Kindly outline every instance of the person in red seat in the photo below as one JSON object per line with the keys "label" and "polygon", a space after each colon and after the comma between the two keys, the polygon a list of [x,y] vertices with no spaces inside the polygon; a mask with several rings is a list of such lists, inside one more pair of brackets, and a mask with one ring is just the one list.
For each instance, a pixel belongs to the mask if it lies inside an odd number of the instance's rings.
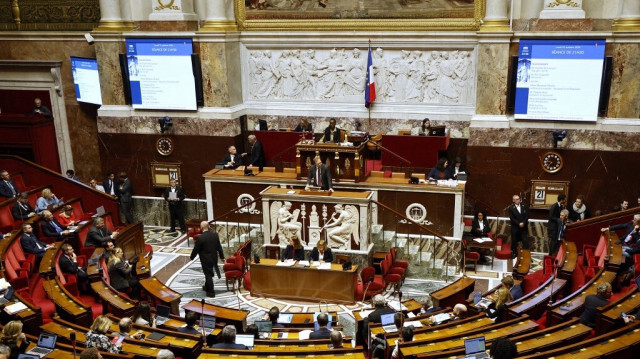
{"label": "person in red seat", "polygon": [[35,209],[38,214],[45,210],[50,206],[57,206],[62,203],[62,200],[57,198],[53,192],[48,188],[44,188],[41,193],[41,197],[38,198],[36,202],[36,207]]}
{"label": "person in red seat", "polygon": [[8,198],[12,198],[17,196],[20,192],[17,186],[14,181],[10,179],[9,171],[3,170],[0,173],[0,196]]}
{"label": "person in red seat", "polygon": [[85,247],[89,247],[93,246],[98,247],[105,247],[107,240],[114,240],[117,236],[119,232],[112,232],[105,227],[104,218],[99,217],[94,220],[94,226],[88,231],[87,236],[85,243]]}
{"label": "person in red seat", "polygon": [[35,268],[39,268],[39,264],[47,250],[54,248],[54,245],[48,245],[40,241],[33,233],[33,229],[31,224],[23,224],[23,234],[20,241],[23,251],[27,253],[31,253],[36,255],[37,259],[36,258]]}
{"label": "person in red seat", "polygon": [[122,291],[131,288],[131,299],[140,299],[140,285],[138,280],[135,276],[135,268],[128,260],[124,259],[124,255],[122,249],[118,247],[116,247],[108,262],[108,268],[111,286],[117,290]]}
{"label": "person in red seat", "polygon": [[60,268],[63,273],[76,274],[77,276],[78,282],[85,282],[88,278],[86,268],[79,267],[77,261],[77,257],[72,246],[67,243],[62,245],[63,256],[62,254],[59,259],[59,264]]}
{"label": "person in red seat", "polygon": [[62,211],[58,214],[58,218],[57,218],[59,223],[64,226],[72,226],[74,225],[79,221],[74,217],[73,212],[73,207],[70,205],[65,205]]}
{"label": "person in red seat", "polygon": [[86,335],[85,343],[85,347],[90,348],[95,348],[112,353],[120,353],[122,344],[117,345],[111,342],[109,338],[106,334],[110,329],[112,322],[109,318],[103,315],[100,315],[95,319]]}
{"label": "person in red seat", "polygon": [[597,288],[597,295],[588,295],[585,299],[584,306],[584,310],[580,318],[581,323],[590,327],[593,328],[595,327],[595,321],[597,310],[597,308],[606,305],[610,303],[609,299],[612,294],[612,289],[611,284],[604,282],[606,283],[600,283]]}
{"label": "person in red seat", "polygon": [[42,233],[45,237],[52,237],[59,241],[63,239],[63,237],[68,235],[69,231],[66,226],[59,223],[54,217],[52,213],[48,210],[43,210],[42,214],[44,221],[41,223]]}
{"label": "person in red seat", "polygon": [[36,215],[34,208],[28,203],[28,195],[25,191],[19,195],[17,200],[15,204],[12,209],[12,215],[15,220],[26,220]]}
{"label": "person in red seat", "polygon": [[19,354],[23,354],[26,350],[30,344],[25,335],[22,331],[23,325],[22,321],[15,320],[7,323],[4,327],[0,336],[0,343],[1,343],[9,347],[11,351],[10,358],[17,358]]}

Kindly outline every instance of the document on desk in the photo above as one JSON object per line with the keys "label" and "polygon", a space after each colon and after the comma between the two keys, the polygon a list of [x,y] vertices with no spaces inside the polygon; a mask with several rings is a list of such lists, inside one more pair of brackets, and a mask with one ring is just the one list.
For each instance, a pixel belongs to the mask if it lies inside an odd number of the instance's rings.
{"label": "document on desk", "polygon": [[310,265],[310,267],[316,267],[320,265],[320,262],[318,261],[312,261]]}
{"label": "document on desk", "polygon": [[304,330],[300,332],[299,333],[298,339],[301,340],[305,340],[309,339],[309,337],[312,331],[310,330]]}
{"label": "document on desk", "polygon": [[331,268],[331,263],[329,262],[325,262],[327,263],[323,263],[318,266],[318,269],[325,270],[330,270]]}
{"label": "document on desk", "polygon": [[408,327],[410,326],[415,328],[422,327],[423,327],[422,323],[420,321],[416,320],[414,321],[405,321],[403,325],[403,327]]}
{"label": "document on desk", "polygon": [[480,243],[491,242],[492,240],[493,239],[486,237],[482,237],[484,238],[474,238],[473,240],[478,243]]}
{"label": "document on desk", "polygon": [[288,267],[292,266],[297,262],[293,261],[287,261],[289,260],[282,262],[284,261],[277,262],[276,266],[283,266]]}
{"label": "document on desk", "polygon": [[389,301],[388,304],[389,307],[396,311],[406,311],[407,309],[407,307],[401,304],[399,301],[393,300],[394,301]]}
{"label": "document on desk", "polygon": [[294,314],[288,313],[280,313],[280,314],[277,321],[279,323],[291,323],[291,322],[293,315]]}
{"label": "document on desk", "polygon": [[360,310],[360,315],[362,318],[366,318],[369,314],[373,312],[375,310],[362,310],[361,312]]}

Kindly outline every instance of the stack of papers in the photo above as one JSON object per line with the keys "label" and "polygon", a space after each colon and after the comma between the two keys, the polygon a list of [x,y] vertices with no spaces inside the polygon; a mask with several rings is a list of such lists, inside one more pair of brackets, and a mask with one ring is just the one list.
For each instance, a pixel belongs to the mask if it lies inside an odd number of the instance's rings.
{"label": "stack of papers", "polygon": [[361,312],[360,310],[360,315],[362,318],[366,318],[369,314],[373,312],[375,310],[362,310]]}
{"label": "stack of papers", "polygon": [[320,262],[318,261],[312,261],[310,265],[311,267],[315,267],[320,265]]}
{"label": "stack of papers", "polygon": [[407,307],[401,304],[399,301],[394,300],[388,302],[388,306],[395,311],[406,311],[407,309]]}
{"label": "stack of papers", "polygon": [[422,327],[424,327],[423,326],[421,322],[416,320],[417,321],[405,321],[403,325],[403,327],[407,327],[411,326],[415,328]]}
{"label": "stack of papers", "polygon": [[308,266],[307,267],[310,265],[310,262],[305,260],[306,261],[298,261],[298,265]]}
{"label": "stack of papers", "polygon": [[17,303],[7,306],[6,305],[4,309],[8,314],[12,315],[25,310],[29,308],[22,302],[17,302]]}
{"label": "stack of papers", "polygon": [[295,263],[295,261],[289,260],[283,262],[282,261],[278,262],[277,262],[276,266],[282,266],[289,267],[294,265]]}
{"label": "stack of papers", "polygon": [[451,319],[451,314],[449,313],[441,313],[431,317],[432,322],[435,324],[439,324],[448,320]]}
{"label": "stack of papers", "polygon": [[478,243],[480,243],[491,242],[492,240],[493,239],[486,237],[482,237],[484,238],[474,238],[473,240]]}
{"label": "stack of papers", "polygon": [[322,269],[327,270],[331,269],[331,263],[329,262],[325,262],[327,263],[320,264],[318,267],[318,269]]}
{"label": "stack of papers", "polygon": [[300,332],[299,331],[299,335],[298,339],[301,340],[305,340],[309,339],[309,337],[312,331],[310,330],[304,330]]}
{"label": "stack of papers", "polygon": [[0,278],[0,291],[2,291],[8,288],[10,285],[4,278]]}

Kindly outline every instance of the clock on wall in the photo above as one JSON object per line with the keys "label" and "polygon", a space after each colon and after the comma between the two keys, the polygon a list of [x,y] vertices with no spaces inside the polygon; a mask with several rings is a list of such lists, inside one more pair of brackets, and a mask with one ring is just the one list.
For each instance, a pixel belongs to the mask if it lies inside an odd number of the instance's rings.
{"label": "clock on wall", "polygon": [[541,159],[541,163],[543,170],[549,173],[555,173],[561,170],[564,164],[563,158],[560,154],[556,152],[551,151],[546,153]]}
{"label": "clock on wall", "polygon": [[164,156],[168,156],[171,155],[174,150],[175,147],[172,139],[168,137],[160,137],[156,142],[156,149],[158,153]]}

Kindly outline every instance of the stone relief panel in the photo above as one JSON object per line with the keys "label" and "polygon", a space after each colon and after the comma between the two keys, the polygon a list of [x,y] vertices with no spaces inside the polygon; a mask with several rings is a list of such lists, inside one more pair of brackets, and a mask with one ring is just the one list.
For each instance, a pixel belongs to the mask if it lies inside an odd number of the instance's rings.
{"label": "stone relief panel", "polygon": [[[363,101],[367,61],[367,50],[335,48],[330,50],[299,49],[287,50],[249,50],[248,55],[248,100],[274,100],[353,102]],[[377,47],[372,53],[377,103],[430,104],[442,105],[453,104],[461,104],[466,105],[475,103],[475,71],[473,51],[469,50],[386,50]]]}

